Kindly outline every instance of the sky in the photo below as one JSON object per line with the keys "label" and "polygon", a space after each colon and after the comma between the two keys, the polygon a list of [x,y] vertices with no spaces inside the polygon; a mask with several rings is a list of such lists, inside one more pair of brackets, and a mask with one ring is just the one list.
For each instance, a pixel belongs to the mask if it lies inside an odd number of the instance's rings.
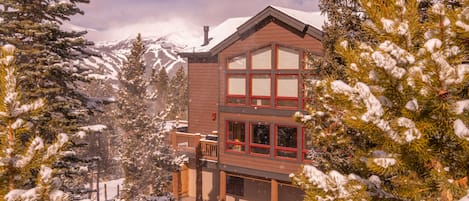
{"label": "sky", "polygon": [[233,17],[239,17],[252,16],[259,12],[268,6],[272,5],[307,11],[318,11],[318,0],[90,0],[90,4],[79,4],[79,7],[86,13],[82,15],[73,16],[69,26],[74,29],[84,29],[88,30],[88,39],[95,41],[112,41],[125,39],[133,37],[140,32],[145,37],[162,36],[173,33],[177,33],[190,37],[198,37],[202,35],[204,25],[215,26],[227,19]]}

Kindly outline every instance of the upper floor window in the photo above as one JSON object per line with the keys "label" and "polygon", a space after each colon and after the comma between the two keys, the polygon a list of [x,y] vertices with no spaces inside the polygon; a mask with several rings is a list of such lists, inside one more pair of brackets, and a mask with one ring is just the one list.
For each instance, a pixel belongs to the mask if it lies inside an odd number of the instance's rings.
{"label": "upper floor window", "polygon": [[278,47],[277,50],[277,69],[299,69],[300,63],[300,55],[298,51],[296,50],[284,47]]}
{"label": "upper floor window", "polygon": [[239,57],[235,57],[228,60],[227,68],[231,70],[239,70],[246,69],[246,56],[237,56]]}
{"label": "upper floor window", "polygon": [[241,74],[235,74],[233,75],[229,75],[227,78],[227,103],[232,104],[238,104],[245,105],[246,103],[246,79],[245,75]]}
{"label": "upper floor window", "polygon": [[271,69],[272,67],[272,61],[271,56],[272,58],[272,52],[270,47],[266,48],[264,48],[253,52],[251,58],[251,69],[258,70]]}
{"label": "upper floor window", "polygon": [[227,121],[227,132],[228,134],[226,142],[226,149],[228,150],[240,152],[245,152],[246,135],[245,134],[245,122]]}
{"label": "upper floor window", "polygon": [[262,124],[261,123],[257,124],[251,124],[251,134],[250,139],[251,137],[250,148],[250,153],[257,154],[261,154],[267,156],[270,154],[270,125],[266,124]]}
{"label": "upper floor window", "polygon": [[299,78],[300,72],[305,69],[300,68],[302,57],[302,51],[295,49],[277,45],[271,45],[267,47],[251,51],[244,55],[234,57],[227,60],[226,77],[226,83],[227,87],[226,96],[226,103],[232,105],[248,105],[258,107],[297,108],[303,103],[299,100],[300,95],[299,92],[301,89]]}
{"label": "upper floor window", "polygon": [[297,127],[288,126],[284,126],[278,125],[276,128],[276,132],[275,151],[275,155],[281,157],[291,158],[296,159],[297,157],[298,148],[297,143]]}

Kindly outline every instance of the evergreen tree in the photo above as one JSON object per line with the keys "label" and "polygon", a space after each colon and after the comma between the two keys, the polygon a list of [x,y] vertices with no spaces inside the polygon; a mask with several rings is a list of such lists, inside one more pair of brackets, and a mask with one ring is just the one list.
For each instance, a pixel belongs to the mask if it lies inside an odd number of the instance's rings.
{"label": "evergreen tree", "polygon": [[119,77],[120,85],[118,93],[117,106],[119,108],[116,113],[120,125],[123,132],[122,137],[121,162],[125,178],[124,187],[122,197],[125,200],[142,200],[149,199],[150,196],[163,196],[168,194],[167,189],[169,182],[167,178],[170,172],[178,169],[182,163],[185,156],[177,157],[172,148],[165,142],[164,120],[165,114],[159,114],[149,111],[149,102],[146,96],[150,81],[144,80],[145,67],[142,56],[145,50],[140,34],[133,43],[131,53],[127,56],[127,60],[121,70]]}
{"label": "evergreen tree", "polygon": [[165,67],[163,67],[159,69],[157,84],[156,88],[158,91],[158,97],[159,101],[163,104],[166,104],[168,99],[169,80],[169,76],[168,75]]}
{"label": "evergreen tree", "polygon": [[[298,120],[305,123],[317,141],[323,141],[333,152],[335,147],[352,145],[347,160],[351,168],[338,170],[334,167],[328,169],[317,165],[306,165],[303,172],[292,178],[294,182],[307,190],[307,200],[377,200],[381,199],[400,200],[457,200],[467,194],[467,177],[469,173],[469,95],[468,91],[469,75],[469,65],[462,62],[469,56],[466,47],[469,30],[469,1],[460,1],[456,4],[435,2],[423,10],[422,1],[412,0],[377,1],[362,0],[360,5],[367,17],[363,27],[371,39],[367,41],[360,41],[343,39],[334,46],[345,62],[347,82],[330,79],[314,81],[315,91],[322,95],[317,108],[310,107],[307,115],[297,113]],[[312,150],[313,161],[322,153]]]}
{"label": "evergreen tree", "polygon": [[[21,99],[26,102],[39,98],[45,98],[48,104],[44,106],[42,114],[33,119],[25,119],[34,122],[36,132],[45,139],[45,143],[52,143],[59,133],[67,133],[72,134],[79,131],[79,127],[86,123],[88,115],[94,111],[93,105],[82,88],[87,85],[85,75],[89,70],[77,65],[77,60],[90,55],[85,50],[91,43],[84,38],[86,32],[64,31],[60,27],[64,22],[69,21],[71,16],[84,13],[78,8],[78,4],[89,3],[89,0],[73,0],[68,1],[56,0],[36,0],[32,1],[2,0],[0,4],[0,44],[12,44],[17,47],[15,63],[17,67],[18,79],[18,88],[22,93]],[[70,155],[61,162],[56,164],[55,168],[62,168],[63,179],[68,178],[64,183],[67,192],[79,188],[73,184],[80,180],[72,173],[82,165],[86,165],[86,161]],[[70,149],[74,148],[75,143],[66,146]],[[74,140],[71,134],[69,139]]]}
{"label": "evergreen tree", "polygon": [[0,199],[9,201],[30,200],[70,200],[69,195],[59,190],[62,181],[54,173],[51,168],[54,162],[63,155],[62,149],[68,141],[68,136],[60,133],[54,143],[46,145],[45,140],[39,135],[32,130],[33,124],[26,120],[39,116],[45,104],[44,99],[40,98],[23,104],[20,100],[22,93],[18,91],[17,81],[18,74],[16,70],[14,53],[15,47],[11,45],[6,45],[1,48],[0,69],[0,102],[0,130],[2,131],[0,135]]}
{"label": "evergreen tree", "polygon": [[169,85],[169,94],[168,101],[171,108],[168,117],[170,119],[175,119],[177,115],[178,119],[186,119],[187,117],[188,97],[188,80],[184,68],[181,66],[176,73],[176,75],[170,80]]}
{"label": "evergreen tree", "polygon": [[345,80],[345,64],[343,58],[337,53],[335,45],[339,39],[364,41],[369,39],[365,31],[361,27],[365,17],[361,11],[362,10],[357,0],[320,0],[319,5],[321,12],[326,15],[328,19],[325,23],[323,27],[324,36],[322,42],[324,50],[324,55],[320,57],[312,55],[308,55],[315,62],[314,65],[318,70],[321,76],[326,77],[332,77],[336,79]]}

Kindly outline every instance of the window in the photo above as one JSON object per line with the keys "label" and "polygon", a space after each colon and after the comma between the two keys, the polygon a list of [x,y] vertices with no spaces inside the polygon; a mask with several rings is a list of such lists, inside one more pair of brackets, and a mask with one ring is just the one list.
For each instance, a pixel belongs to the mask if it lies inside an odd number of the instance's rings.
{"label": "window", "polygon": [[278,47],[277,50],[277,69],[299,69],[299,52],[293,49],[282,47]]}
{"label": "window", "polygon": [[268,124],[264,124],[258,123],[260,124],[252,124],[251,127],[251,138],[250,149],[250,153],[268,155],[270,154],[270,127]]}
{"label": "window", "polygon": [[229,194],[239,196],[244,196],[244,179],[239,177],[231,176],[227,176],[226,181],[226,193]]}
{"label": "window", "polygon": [[296,75],[278,75],[276,79],[276,106],[283,107],[298,107],[298,76]]}
{"label": "window", "polygon": [[251,69],[256,70],[263,70],[268,69],[266,70],[272,69],[271,48],[269,47],[267,48],[261,49],[256,51],[252,53]]}
{"label": "window", "polygon": [[303,51],[297,49],[276,45],[269,45],[263,48],[256,49],[245,54],[232,57],[226,60],[226,104],[236,106],[244,106],[287,109],[297,109],[302,104],[300,97],[300,91],[305,87],[299,86],[300,80],[298,76],[308,70],[302,68],[304,57]]}
{"label": "window", "polygon": [[290,158],[297,158],[298,147],[297,146],[297,127],[289,126],[282,126],[278,125],[276,131],[275,153],[276,156]]}
{"label": "window", "polygon": [[245,152],[245,123],[243,122],[227,121],[227,130],[226,149],[232,151],[241,152]]}
{"label": "window", "polygon": [[271,98],[271,79],[269,75],[253,75],[251,78],[251,105],[256,106],[270,106],[271,104],[270,100]]}
{"label": "window", "polygon": [[312,159],[308,157],[308,153],[313,147],[313,137],[311,132],[307,128],[303,128],[303,154],[303,160],[310,160]]}
{"label": "window", "polygon": [[236,104],[241,105],[246,104],[246,79],[244,75],[229,75],[227,79],[227,103],[230,104]]}
{"label": "window", "polygon": [[246,56],[239,56],[228,60],[228,69],[233,70],[241,70],[246,69]]}

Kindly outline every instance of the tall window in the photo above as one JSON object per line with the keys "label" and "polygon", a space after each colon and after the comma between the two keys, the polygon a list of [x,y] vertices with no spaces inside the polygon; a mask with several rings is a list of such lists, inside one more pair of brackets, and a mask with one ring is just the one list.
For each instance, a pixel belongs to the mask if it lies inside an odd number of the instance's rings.
{"label": "tall window", "polygon": [[298,75],[277,75],[276,80],[276,106],[283,107],[298,107],[298,94],[299,96],[298,89],[299,83],[298,79]]}
{"label": "tall window", "polygon": [[250,96],[251,101],[251,105],[256,106],[270,106],[271,102],[270,103],[271,97],[271,79],[269,75],[253,75],[251,78],[251,98]]}
{"label": "tall window", "polygon": [[228,91],[227,98],[227,103],[230,104],[237,104],[241,105],[246,103],[246,79],[244,75],[230,75],[228,76],[227,89],[228,87],[227,93]]}
{"label": "tall window", "polygon": [[243,122],[227,121],[227,132],[226,149],[232,151],[241,152],[245,152],[245,141],[246,137],[245,132],[245,123]]}
{"label": "tall window", "polygon": [[266,124],[251,124],[251,135],[250,152],[256,154],[270,155],[270,125]]}
{"label": "tall window", "polygon": [[278,125],[276,128],[276,132],[275,151],[275,155],[280,157],[293,158],[297,158],[298,147],[297,146],[297,127],[289,126],[282,126]]}

